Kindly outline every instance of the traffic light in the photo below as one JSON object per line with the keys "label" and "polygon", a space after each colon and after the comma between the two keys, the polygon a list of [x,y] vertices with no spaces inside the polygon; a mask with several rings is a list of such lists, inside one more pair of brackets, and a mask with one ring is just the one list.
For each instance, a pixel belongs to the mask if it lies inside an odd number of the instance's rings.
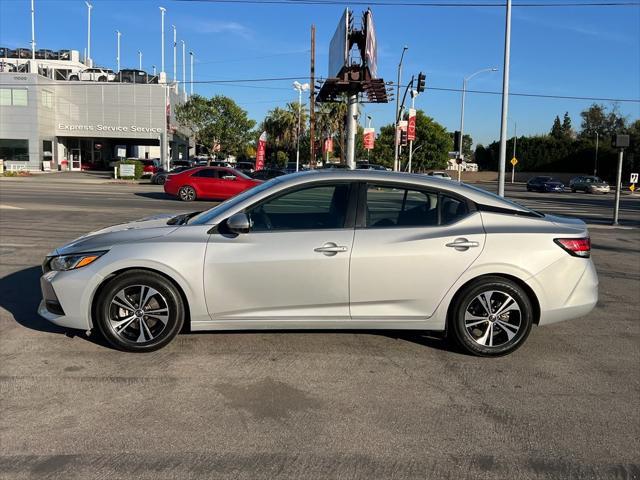
{"label": "traffic light", "polygon": [[406,129],[401,129],[400,136],[400,143],[403,147],[404,146],[408,145],[408,133]]}
{"label": "traffic light", "polygon": [[459,131],[455,131],[454,134],[454,145],[453,150],[457,152],[461,152],[461,132]]}
{"label": "traffic light", "polygon": [[424,92],[426,84],[426,76],[424,73],[420,72],[418,76],[417,83],[417,87],[416,89],[418,93],[420,93]]}

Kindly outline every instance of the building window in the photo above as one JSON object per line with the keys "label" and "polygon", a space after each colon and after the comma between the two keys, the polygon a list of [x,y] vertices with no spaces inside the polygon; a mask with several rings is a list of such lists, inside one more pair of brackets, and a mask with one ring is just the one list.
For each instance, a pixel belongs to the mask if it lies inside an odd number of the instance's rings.
{"label": "building window", "polygon": [[16,139],[0,139],[0,159],[12,161],[29,161],[29,144],[28,140]]}
{"label": "building window", "polygon": [[20,89],[0,88],[0,106],[28,106],[28,94],[27,89]]}
{"label": "building window", "polygon": [[49,91],[45,90],[42,90],[42,96],[41,94],[42,101],[42,105],[48,108],[53,108],[53,93]]}

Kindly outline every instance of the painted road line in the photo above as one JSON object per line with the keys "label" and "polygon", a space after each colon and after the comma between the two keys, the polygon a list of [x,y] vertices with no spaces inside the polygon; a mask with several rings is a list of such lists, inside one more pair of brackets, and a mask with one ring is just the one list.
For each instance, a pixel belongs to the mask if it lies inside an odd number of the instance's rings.
{"label": "painted road line", "polygon": [[0,209],[13,210],[23,210],[23,208],[9,205],[0,204]]}

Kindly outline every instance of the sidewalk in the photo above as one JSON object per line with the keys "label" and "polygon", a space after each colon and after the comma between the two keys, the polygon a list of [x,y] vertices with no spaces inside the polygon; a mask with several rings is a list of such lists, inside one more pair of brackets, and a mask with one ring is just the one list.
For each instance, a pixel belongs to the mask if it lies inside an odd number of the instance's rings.
{"label": "sidewalk", "polygon": [[47,172],[33,173],[27,176],[8,177],[0,176],[0,181],[21,182],[27,181],[32,182],[39,182],[55,184],[73,183],[74,184],[107,184],[111,183],[116,184],[150,184],[149,179],[137,180],[130,180],[114,179],[111,172],[104,171],[88,172]]}

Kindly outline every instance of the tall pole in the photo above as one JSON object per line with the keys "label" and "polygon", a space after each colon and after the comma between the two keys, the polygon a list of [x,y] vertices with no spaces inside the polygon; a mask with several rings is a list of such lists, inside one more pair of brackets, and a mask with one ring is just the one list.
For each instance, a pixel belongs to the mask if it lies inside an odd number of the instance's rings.
{"label": "tall pole", "polygon": [[298,88],[298,95],[299,99],[298,106],[298,122],[296,140],[296,172],[300,171],[299,170],[300,154],[299,148],[300,144],[301,124],[301,106],[302,92],[302,88]]}
{"label": "tall pole", "polygon": [[[91,11],[93,7],[91,3],[85,1],[88,10],[88,14],[87,21],[88,19],[87,34],[87,52],[85,61],[90,61],[91,57]],[[89,63],[88,66],[92,66]]]}
{"label": "tall pole", "polygon": [[35,48],[36,44],[35,39],[35,15],[34,0],[31,0],[31,42],[32,56],[32,60],[35,60]]}
{"label": "tall pole", "polygon": [[183,94],[185,101],[186,99],[186,48],[185,41],[181,39],[182,49],[182,72]]}
{"label": "tall pole", "polygon": [[176,26],[172,24],[173,34],[173,79],[174,83],[177,82],[177,35]]}
{"label": "tall pole", "polygon": [[599,132],[596,132],[596,142],[595,155],[594,172],[594,176],[597,176],[598,156],[598,152],[599,136]]}
{"label": "tall pole", "polygon": [[615,199],[614,212],[613,225],[618,225],[619,213],[619,208],[621,191],[621,187],[622,169],[623,161],[624,149],[620,148],[619,150],[618,161],[617,175],[616,184],[616,192]]}
{"label": "tall pole", "polygon": [[399,138],[397,130],[398,130],[398,123],[400,119],[400,108],[399,104],[400,90],[401,79],[403,58],[408,46],[404,45],[403,49],[398,67],[397,77],[396,92],[396,109],[394,123],[394,166],[394,172],[399,170],[398,160]]}
{"label": "tall pole", "polygon": [[190,96],[193,96],[193,83],[194,63],[194,55],[192,51],[189,52],[190,58]]}
{"label": "tall pole", "polygon": [[[511,158],[515,159],[516,157],[516,153],[517,133],[517,122],[514,122],[514,132],[513,153],[513,157]],[[511,181],[512,185],[514,183],[515,171],[515,166],[512,162],[512,172]]]}
{"label": "tall pole", "polygon": [[117,51],[116,60],[117,72],[120,72],[121,59],[120,54],[120,49],[121,35],[122,35],[120,31],[116,30],[117,40]]}
{"label": "tall pole", "polygon": [[309,167],[312,169],[316,167],[315,136],[315,25],[312,24],[311,29],[311,43],[310,66],[310,126],[309,130],[310,146],[310,158]]}
{"label": "tall pole", "polygon": [[143,56],[142,51],[139,50],[138,52],[139,62],[139,70],[142,70],[142,58]]}
{"label": "tall pole", "polygon": [[159,7],[161,14],[161,76],[165,71],[165,17],[166,9],[163,7]]}
{"label": "tall pole", "polygon": [[349,169],[355,169],[355,143],[357,127],[358,105],[358,95],[354,93],[350,93],[348,100],[347,123],[347,133],[346,160]]}
{"label": "tall pole", "polygon": [[[413,139],[409,141],[409,151],[408,168],[408,172],[412,174],[412,166],[413,144]],[[412,90],[411,93],[411,109],[413,110],[415,107],[415,98],[416,98],[418,94],[417,90]]]}
{"label": "tall pole", "polygon": [[510,67],[510,49],[511,27],[511,14],[512,0],[507,0],[506,9],[505,40],[504,54],[503,77],[502,107],[500,145],[499,166],[499,175],[498,194],[504,197],[505,168],[506,160],[507,121],[508,109],[509,81]]}

